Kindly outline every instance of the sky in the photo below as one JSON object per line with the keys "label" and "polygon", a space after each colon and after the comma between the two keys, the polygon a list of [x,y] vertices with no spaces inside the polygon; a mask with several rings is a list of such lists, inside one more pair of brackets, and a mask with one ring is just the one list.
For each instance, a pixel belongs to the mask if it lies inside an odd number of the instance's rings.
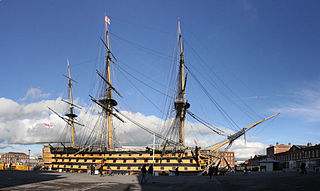
{"label": "sky", "polygon": [[[172,95],[174,91],[174,79],[171,71],[176,71],[177,39],[177,23],[180,18],[185,52],[185,63],[189,69],[187,82],[186,97],[191,106],[191,111],[210,123],[231,133],[275,113],[280,112],[279,116],[262,124],[248,133],[245,141],[242,137],[234,143],[230,150],[236,152],[237,159],[244,159],[257,154],[264,154],[266,146],[277,143],[305,145],[309,142],[319,144],[320,104],[320,54],[320,24],[318,20],[320,4],[318,1],[255,1],[246,0],[224,1],[74,1],[0,0],[0,7],[0,131],[0,153],[11,151],[27,152],[29,148],[32,154],[40,154],[42,145],[33,143],[49,139],[64,127],[63,121],[49,111],[48,105],[62,114],[67,107],[59,100],[67,98],[67,80],[64,76],[67,70],[67,58],[69,58],[72,78],[78,82],[72,87],[76,103],[85,109],[78,111],[80,121],[85,122],[88,118],[95,119],[96,115],[86,112],[94,107],[88,95],[97,96],[98,87],[96,70],[102,71],[104,62],[104,48],[100,40],[105,38],[105,29],[104,16],[107,15],[111,21],[109,26],[111,50],[117,59],[112,72],[113,83],[124,98],[115,96],[119,104],[118,108],[157,131],[159,127],[155,124],[163,122],[166,99],[160,92]],[[191,119],[186,126],[186,142],[194,147],[195,141],[203,145],[216,142],[221,139]],[[135,139],[141,140],[137,144],[152,144],[152,137],[130,123],[120,125],[126,128],[117,130],[124,144],[133,144]],[[231,126],[215,107],[212,99],[218,103],[237,125]],[[207,94],[203,91],[197,81],[207,88]],[[44,123],[53,124],[52,128],[45,128]],[[137,77],[128,76],[121,68]]]}

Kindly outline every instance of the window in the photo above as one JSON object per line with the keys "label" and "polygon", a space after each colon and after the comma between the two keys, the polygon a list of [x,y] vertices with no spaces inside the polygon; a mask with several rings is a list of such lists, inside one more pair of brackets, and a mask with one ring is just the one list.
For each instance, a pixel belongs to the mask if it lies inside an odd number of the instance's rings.
{"label": "window", "polygon": [[87,159],[84,159],[84,162],[87,162]]}
{"label": "window", "polygon": [[167,159],[167,163],[170,163],[170,159]]}
{"label": "window", "polygon": [[117,169],[120,169],[120,166],[117,166]]}
{"label": "window", "polygon": [[115,160],[114,158],[113,163],[116,163],[116,159]]}
{"label": "window", "polygon": [[129,166],[126,168],[129,170],[132,168]]}
{"label": "window", "polygon": [[93,162],[97,161],[95,160],[91,161]]}
{"label": "window", "polygon": [[138,162],[137,161],[136,157],[135,159],[134,157],[134,163]]}
{"label": "window", "polygon": [[121,154],[118,155],[121,156]]}
{"label": "window", "polygon": [[131,154],[128,155],[131,156]]}
{"label": "window", "polygon": [[89,155],[92,156],[93,156],[93,154]]}
{"label": "window", "polygon": [[165,167],[161,166],[161,170],[164,170],[164,168]]}
{"label": "window", "polygon": [[190,159],[190,163],[193,163],[193,159]]}
{"label": "window", "polygon": [[184,170],[188,170],[188,167],[185,167]]}
{"label": "window", "polygon": [[158,163],[159,161],[159,159],[156,159],[155,162]]}
{"label": "window", "polygon": [[123,163],[126,163],[126,159],[125,160],[124,158]]}
{"label": "window", "polygon": [[139,154],[139,156],[142,156],[142,154]]}

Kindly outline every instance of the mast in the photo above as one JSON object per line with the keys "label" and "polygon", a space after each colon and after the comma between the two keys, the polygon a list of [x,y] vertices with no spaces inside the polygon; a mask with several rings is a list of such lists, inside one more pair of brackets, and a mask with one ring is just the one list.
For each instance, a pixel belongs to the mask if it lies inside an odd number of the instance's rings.
{"label": "mast", "polygon": [[106,34],[107,47],[106,66],[105,79],[107,79],[106,89],[106,93],[104,103],[107,108],[107,110],[105,110],[107,117],[108,136],[107,139],[108,144],[108,148],[111,149],[113,148],[112,137],[112,129],[111,118],[113,107],[117,105],[117,102],[113,99],[112,92],[111,73],[110,67],[111,57],[110,45],[109,38],[108,29],[108,25],[110,22],[109,18],[106,16],[105,15]]}
{"label": "mast", "polygon": [[72,81],[70,72],[69,59],[67,59],[68,71],[68,85],[70,100],[70,113],[65,115],[68,116],[70,120],[72,141],[72,146],[75,146],[74,131],[74,118],[78,116],[75,114],[74,113],[73,99],[72,94]]}
{"label": "mast", "polygon": [[178,94],[175,101],[175,108],[177,112],[177,114],[176,118],[178,118],[180,122],[179,125],[179,142],[183,147],[184,145],[184,123],[185,119],[186,111],[190,106],[190,104],[185,101],[185,88],[184,69],[184,60],[183,56],[184,50],[182,44],[181,32],[180,25],[180,20],[178,20],[179,41],[180,47],[180,52],[179,71],[179,77],[178,90]]}

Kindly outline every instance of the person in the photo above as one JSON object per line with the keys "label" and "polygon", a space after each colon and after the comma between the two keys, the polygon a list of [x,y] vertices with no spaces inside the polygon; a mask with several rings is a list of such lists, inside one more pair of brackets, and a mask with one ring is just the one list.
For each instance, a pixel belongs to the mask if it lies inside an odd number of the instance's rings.
{"label": "person", "polygon": [[178,175],[179,177],[179,172],[178,168],[180,167],[176,167],[175,172],[177,177]]}
{"label": "person", "polygon": [[111,176],[112,176],[112,171],[110,166],[109,163],[107,167],[108,171],[108,175]]}
{"label": "person", "polygon": [[301,174],[307,174],[306,169],[306,163],[302,162],[301,165],[300,169],[301,167]]}
{"label": "person", "polygon": [[217,176],[219,171],[219,170],[218,166],[215,166],[214,169],[214,176]]}
{"label": "person", "polygon": [[145,163],[141,169],[141,173],[142,173],[140,184],[141,183],[142,185],[143,181],[146,182],[145,177],[147,170],[146,169],[146,165]]}
{"label": "person", "polygon": [[208,170],[208,175],[210,176],[210,180],[211,180],[214,173],[214,167],[211,165]]}
{"label": "person", "polygon": [[103,175],[103,165],[101,164],[99,168],[98,168],[100,176],[101,178]]}
{"label": "person", "polygon": [[148,169],[148,173],[151,178],[152,182],[154,182],[153,179],[153,165],[150,165]]}
{"label": "person", "polygon": [[244,175],[248,176],[246,175],[248,175],[248,170],[246,165],[245,167],[244,171]]}
{"label": "person", "polygon": [[94,175],[95,168],[94,164],[91,164],[90,168],[91,174],[92,175]]}

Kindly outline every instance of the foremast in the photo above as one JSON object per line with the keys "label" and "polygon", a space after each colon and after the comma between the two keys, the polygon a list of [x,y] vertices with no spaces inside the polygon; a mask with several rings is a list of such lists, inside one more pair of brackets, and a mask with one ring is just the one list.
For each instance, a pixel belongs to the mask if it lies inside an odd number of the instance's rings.
{"label": "foremast", "polygon": [[180,123],[179,124],[179,144],[183,147],[185,143],[184,140],[184,126],[186,111],[190,106],[190,105],[185,99],[185,95],[186,79],[184,75],[184,59],[183,55],[184,53],[184,49],[182,43],[182,39],[180,25],[180,20],[178,20],[179,43],[180,47],[180,54],[179,67],[178,82],[179,80],[178,87],[178,92],[174,103],[176,112],[176,119],[178,119]]}

